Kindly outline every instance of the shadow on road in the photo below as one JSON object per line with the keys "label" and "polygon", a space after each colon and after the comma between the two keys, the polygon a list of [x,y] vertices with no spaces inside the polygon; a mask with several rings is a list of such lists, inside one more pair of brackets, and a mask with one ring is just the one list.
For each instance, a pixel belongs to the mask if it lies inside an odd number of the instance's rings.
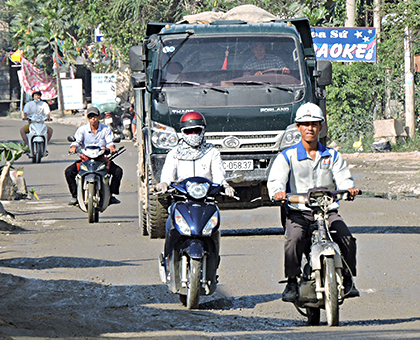
{"label": "shadow on road", "polygon": [[[399,330],[351,330],[352,326],[369,325],[390,325],[418,321],[420,318],[369,320],[342,322],[343,328],[327,329],[322,325],[316,328],[307,326],[304,320],[283,319],[274,317],[261,317],[241,315],[237,307],[252,308],[257,304],[280,299],[280,294],[254,295],[256,296],[223,298],[201,304],[199,310],[188,310],[180,305],[176,295],[168,293],[166,285],[131,285],[115,286],[108,284],[70,280],[49,280],[29,279],[8,274],[0,274],[1,295],[0,324],[0,334],[27,337],[79,338],[84,337],[101,338],[118,337],[123,334],[124,338],[161,339],[283,339],[296,339],[306,335],[305,339],[337,339],[338,333],[341,338],[362,339],[381,339],[386,338]],[[418,330],[412,332],[418,335]],[[201,332],[201,336],[196,333]]]}
{"label": "shadow on road", "polygon": [[21,269],[40,270],[55,268],[89,268],[106,267],[129,266],[134,266],[138,265],[130,262],[134,262],[133,260],[121,261],[114,261],[102,260],[87,258],[65,257],[50,256],[50,257],[35,258],[21,257],[10,259],[6,259],[0,260],[0,267],[17,268]]}

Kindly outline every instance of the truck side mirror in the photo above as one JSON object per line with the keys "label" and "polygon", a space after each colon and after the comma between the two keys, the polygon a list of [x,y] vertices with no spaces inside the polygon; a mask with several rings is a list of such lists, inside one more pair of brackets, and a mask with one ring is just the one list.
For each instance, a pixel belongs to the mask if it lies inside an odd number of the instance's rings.
{"label": "truck side mirror", "polygon": [[332,84],[332,65],[331,61],[325,60],[321,60],[317,61],[317,72],[316,70],[317,76],[317,82],[319,86],[326,86]]}
{"label": "truck side mirror", "polygon": [[143,45],[137,45],[139,46],[134,46],[130,47],[129,52],[130,67],[133,72],[140,72],[144,71],[144,62],[146,59],[143,48]]}

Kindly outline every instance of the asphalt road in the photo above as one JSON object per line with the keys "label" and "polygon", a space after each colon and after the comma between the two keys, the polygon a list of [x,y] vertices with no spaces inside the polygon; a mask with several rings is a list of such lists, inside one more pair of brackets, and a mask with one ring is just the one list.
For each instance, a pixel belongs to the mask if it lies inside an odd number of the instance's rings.
{"label": "asphalt road", "polygon": [[[157,258],[163,247],[163,240],[151,240],[141,235],[137,217],[136,150],[132,142],[121,142],[128,150],[115,161],[124,168],[119,205],[110,206],[100,217],[99,223],[89,224],[85,213],[66,204],[70,198],[64,178],[64,170],[76,157],[67,155],[68,143],[66,139],[77,127],[52,123],[54,135],[49,148],[50,155],[40,164],[33,164],[24,156],[15,165],[23,168],[28,188],[34,188],[41,200],[2,201],[6,209],[16,215],[15,228],[2,228],[0,236],[0,339],[7,339],[81,339],[118,338],[179,339],[420,339],[420,279],[418,261],[420,257],[420,217],[418,200],[398,201],[362,197],[353,202],[344,202],[340,210],[358,241],[358,276],[355,283],[361,292],[361,298],[346,301],[340,308],[340,327],[326,327],[325,314],[321,316],[322,326],[308,327],[305,318],[299,315],[292,304],[281,302],[282,285],[276,283],[283,278],[283,237],[278,224],[278,207],[222,212],[223,235],[221,248],[220,285],[211,297],[202,297],[199,310],[189,311],[181,306],[177,296],[169,293],[159,279]],[[0,118],[1,141],[18,140],[21,121]]]}

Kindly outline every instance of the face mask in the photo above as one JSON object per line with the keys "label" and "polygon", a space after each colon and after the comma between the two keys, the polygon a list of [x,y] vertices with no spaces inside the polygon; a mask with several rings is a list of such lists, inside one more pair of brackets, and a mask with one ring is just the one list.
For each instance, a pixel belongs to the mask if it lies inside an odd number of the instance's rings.
{"label": "face mask", "polygon": [[190,134],[188,135],[183,133],[183,139],[186,143],[192,147],[198,147],[202,143],[204,135],[205,130],[202,130],[200,134]]}
{"label": "face mask", "polygon": [[39,98],[38,100],[34,100],[34,102],[39,103],[40,102]]}

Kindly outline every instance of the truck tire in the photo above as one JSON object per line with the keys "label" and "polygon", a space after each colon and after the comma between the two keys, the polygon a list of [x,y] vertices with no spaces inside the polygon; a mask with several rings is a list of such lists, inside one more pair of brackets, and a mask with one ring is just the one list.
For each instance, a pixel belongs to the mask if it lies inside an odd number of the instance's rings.
{"label": "truck tire", "polygon": [[157,196],[149,195],[149,203],[148,224],[147,222],[149,236],[153,239],[156,238],[165,238],[165,226],[168,215],[167,210],[163,206],[159,200]]}
{"label": "truck tire", "polygon": [[151,188],[157,183],[154,183],[150,170],[149,169],[147,181],[149,185],[148,186],[147,190],[145,190],[147,196],[146,198],[148,202],[147,206],[146,219],[142,220],[146,222],[146,229],[149,237],[153,239],[158,238],[165,238],[165,227],[168,214],[166,207],[162,203],[162,198],[151,193]]}

